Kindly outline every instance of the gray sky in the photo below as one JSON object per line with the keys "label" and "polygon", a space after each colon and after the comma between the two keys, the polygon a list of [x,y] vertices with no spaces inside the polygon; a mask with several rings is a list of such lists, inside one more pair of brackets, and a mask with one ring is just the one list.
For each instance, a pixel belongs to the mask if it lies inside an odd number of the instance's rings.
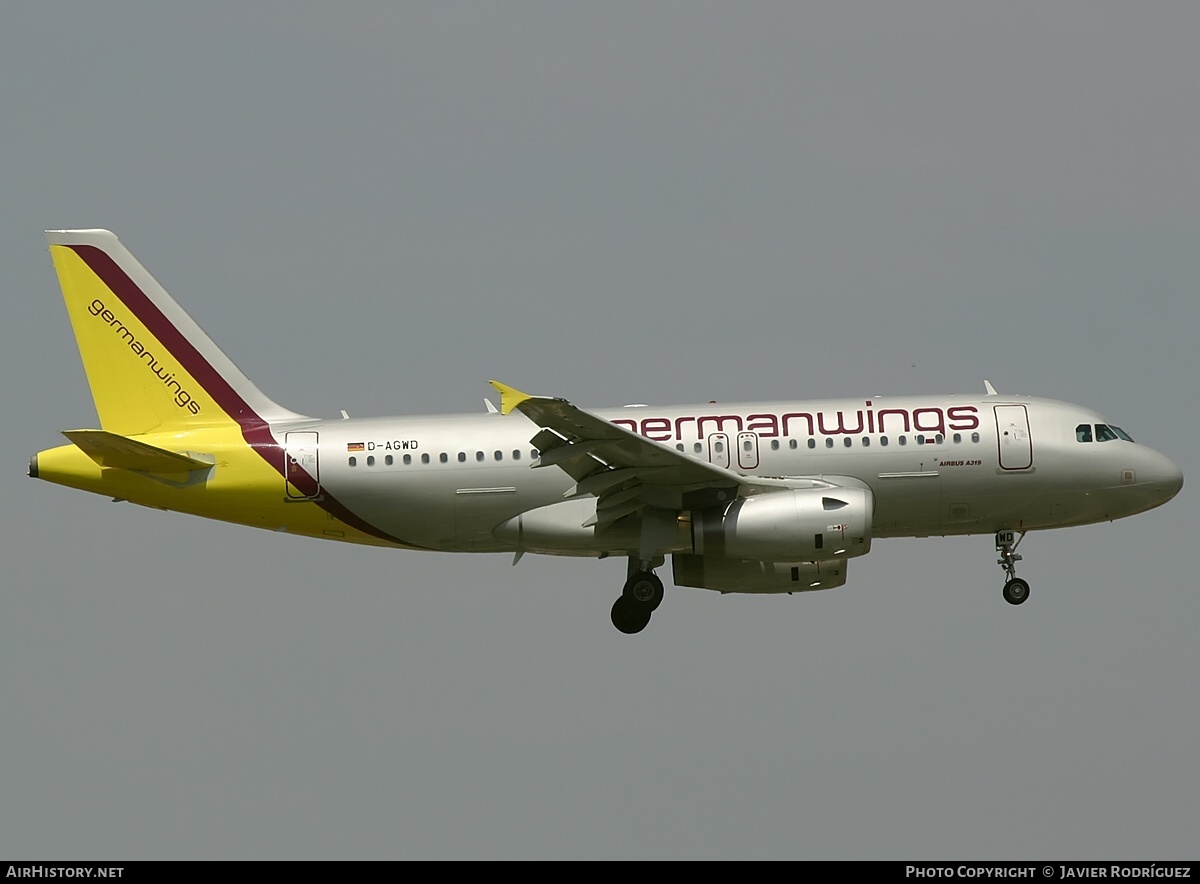
{"label": "gray sky", "polygon": [[[1200,7],[1190,3],[682,4],[6,4],[0,34],[0,267],[4,470],[0,472],[0,856],[12,858],[760,857],[809,858],[1195,858],[1200,812],[1200,642],[1194,559],[1200,252]],[[880,541],[833,592],[757,599],[674,588],[644,634],[626,638],[608,623],[625,563],[396,552],[309,541],[122,505],[25,478],[26,458],[96,420],[41,230],[109,226],[268,395],[298,411],[332,416],[481,410],[488,377],[591,405],[981,390],[985,376],[999,388],[1089,404],[1181,465],[1191,484],[1167,507],[1125,522],[1030,535],[1021,549],[1031,602],[1006,606],[991,537]]]}

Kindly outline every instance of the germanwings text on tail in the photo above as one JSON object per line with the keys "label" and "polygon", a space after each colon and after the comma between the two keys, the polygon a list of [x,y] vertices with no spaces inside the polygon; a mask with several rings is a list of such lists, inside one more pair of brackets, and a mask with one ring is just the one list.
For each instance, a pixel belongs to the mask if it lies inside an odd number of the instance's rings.
{"label": "germanwings text on tail", "polygon": [[100,427],[63,431],[70,444],[37,453],[30,461],[30,476],[134,503],[305,536],[408,549],[505,553],[592,557],[627,556],[629,576],[612,608],[612,623],[623,633],[640,632],[664,598],[658,571],[670,556],[674,585],[737,593],[788,593],[844,586],[849,559],[868,553],[874,537],[994,534],[1009,604],[1026,601],[1030,585],[1016,575],[1017,548],[1027,531],[1114,520],[1159,506],[1178,494],[1184,478],[1176,465],[1091,409],[1049,399],[998,394],[988,383],[983,394],[583,410],[564,399],[531,395],[494,380],[502,407],[466,415],[323,420],[290,412],[263,395],[110,232],[102,230],[60,230],[46,235],[96,407]]}

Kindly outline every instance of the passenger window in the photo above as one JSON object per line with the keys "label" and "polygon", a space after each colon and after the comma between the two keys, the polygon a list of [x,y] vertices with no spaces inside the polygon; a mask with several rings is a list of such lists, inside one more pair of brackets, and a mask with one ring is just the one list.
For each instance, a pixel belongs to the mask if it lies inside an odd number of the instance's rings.
{"label": "passenger window", "polygon": [[459,452],[457,456],[458,462],[465,463],[466,459],[466,455],[465,452]]}
{"label": "passenger window", "polygon": [[494,453],[494,459],[497,461],[501,461],[503,457],[502,452],[497,449]]}
{"label": "passenger window", "polygon": [[448,454],[444,452],[439,454],[439,461],[442,463],[448,463]]}
{"label": "passenger window", "polygon": [[724,444],[720,441],[716,441],[714,444],[714,451],[717,453],[722,453],[724,450]]}
{"label": "passenger window", "polygon": [[476,451],[476,462],[483,462],[485,458],[484,452],[480,451]]}
{"label": "passenger window", "polygon": [[834,445],[833,439],[829,437],[825,439],[826,448],[832,448]]}
{"label": "passenger window", "polygon": [[771,450],[779,450],[780,444],[778,439],[772,439],[771,442]]}
{"label": "passenger window", "polygon": [[879,441],[881,447],[886,447],[889,442],[888,436],[881,436]]}
{"label": "passenger window", "polygon": [[852,446],[852,442],[853,442],[852,438],[848,436],[844,438],[844,447],[848,448]]}
{"label": "passenger window", "polygon": [[375,466],[375,456],[368,456],[367,461],[367,466]]}
{"label": "passenger window", "polygon": [[406,466],[411,465],[412,461],[412,456],[407,454],[403,456],[403,462]]}
{"label": "passenger window", "polygon": [[702,453],[702,445],[700,442],[696,442],[693,447],[694,453]]}
{"label": "passenger window", "polygon": [[514,461],[519,461],[521,458],[521,454],[520,450],[513,450],[512,455]]}
{"label": "passenger window", "polygon": [[352,456],[348,459],[349,467],[354,467],[357,465],[357,461],[356,457]]}
{"label": "passenger window", "polygon": [[385,465],[391,466],[394,462],[394,459],[392,455],[387,455],[385,458]]}
{"label": "passenger window", "polygon": [[962,436],[958,433],[954,433],[953,440],[956,445],[962,442]]}
{"label": "passenger window", "polygon": [[1093,441],[1091,424],[1082,424],[1077,426],[1076,431],[1076,437],[1078,442],[1084,443],[1088,443]]}
{"label": "passenger window", "polygon": [[680,452],[684,452],[684,446],[681,442],[676,445],[676,449]]}
{"label": "passenger window", "polygon": [[925,438],[923,434],[919,434],[915,436],[915,444],[920,445],[925,444]]}
{"label": "passenger window", "polygon": [[862,439],[862,443],[863,447],[869,447],[870,443],[870,437],[864,436]]}
{"label": "passenger window", "polygon": [[977,431],[971,434],[971,441],[974,443],[978,443],[980,440],[980,435]]}
{"label": "passenger window", "polygon": [[897,438],[899,445],[903,446],[907,445],[907,438],[904,434]]}

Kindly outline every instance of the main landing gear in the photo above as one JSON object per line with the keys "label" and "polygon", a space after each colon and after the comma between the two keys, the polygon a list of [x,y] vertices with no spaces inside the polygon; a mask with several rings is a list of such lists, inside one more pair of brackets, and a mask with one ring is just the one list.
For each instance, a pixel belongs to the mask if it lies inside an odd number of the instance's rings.
{"label": "main landing gear", "polygon": [[614,626],[624,634],[636,634],[645,628],[654,612],[662,602],[664,595],[664,588],[662,582],[652,571],[653,563],[634,563],[631,559],[630,574],[624,586],[622,593],[612,607],[611,618]]}
{"label": "main landing gear", "polygon": [[1030,591],[1029,584],[1023,579],[1016,577],[1015,570],[1015,562],[1022,560],[1022,556],[1016,553],[1016,549],[1025,535],[1025,531],[1020,532],[1018,537],[1013,531],[998,531],[995,536],[996,548],[1001,556],[996,563],[1002,566],[1008,579],[1003,588],[1003,597],[1009,604],[1020,605],[1026,601]]}

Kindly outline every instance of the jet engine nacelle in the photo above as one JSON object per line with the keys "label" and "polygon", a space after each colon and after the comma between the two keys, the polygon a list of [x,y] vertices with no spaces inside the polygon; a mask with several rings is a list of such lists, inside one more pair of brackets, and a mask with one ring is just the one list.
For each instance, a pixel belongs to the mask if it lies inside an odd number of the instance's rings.
{"label": "jet engine nacelle", "polygon": [[775,491],[739,499],[724,507],[693,513],[693,552],[698,555],[769,562],[819,561],[863,555],[870,550],[873,497],[867,488],[839,487]]}
{"label": "jet engine nacelle", "polygon": [[819,562],[768,562],[710,556],[675,554],[672,558],[673,576],[675,585],[716,590],[725,593],[788,593],[834,588],[845,584],[848,562],[844,560],[831,560]]}

